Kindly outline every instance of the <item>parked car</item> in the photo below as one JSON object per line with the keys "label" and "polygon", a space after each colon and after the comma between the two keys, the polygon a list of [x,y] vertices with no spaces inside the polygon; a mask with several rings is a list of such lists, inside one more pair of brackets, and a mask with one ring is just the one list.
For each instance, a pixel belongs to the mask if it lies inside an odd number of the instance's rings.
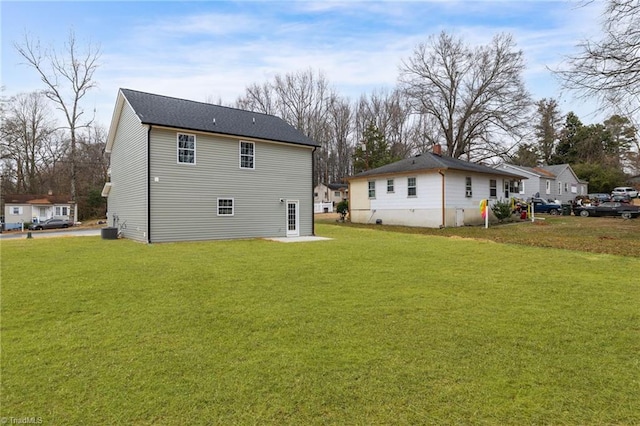
{"label": "parked car", "polygon": [[579,215],[583,217],[596,216],[619,216],[628,219],[640,216],[640,206],[617,202],[607,202],[594,206],[595,205],[587,206],[575,206],[573,210],[575,215]]}
{"label": "parked car", "polygon": [[637,198],[638,196],[638,190],[632,187],[615,187],[612,192],[612,196],[621,195],[627,195],[632,198]]}
{"label": "parked car", "polygon": [[557,215],[562,213],[562,205],[555,203],[551,203],[541,198],[532,198],[532,202],[534,206],[534,213],[547,213],[553,215]]}
{"label": "parked car", "polygon": [[67,228],[71,226],[71,223],[67,220],[53,218],[40,222],[31,224],[28,229],[33,230],[54,229]]}

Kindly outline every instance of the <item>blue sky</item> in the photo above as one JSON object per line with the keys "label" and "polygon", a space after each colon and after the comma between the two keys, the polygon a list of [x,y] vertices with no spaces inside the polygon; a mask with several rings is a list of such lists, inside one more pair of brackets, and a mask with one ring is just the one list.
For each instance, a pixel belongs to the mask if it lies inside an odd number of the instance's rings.
{"label": "blue sky", "polygon": [[322,71],[332,86],[341,94],[355,100],[362,94],[395,86],[401,61],[408,58],[417,44],[444,30],[460,35],[470,44],[486,44],[496,33],[507,32],[513,35],[518,47],[523,50],[527,67],[525,81],[534,98],[553,97],[559,99],[562,112],[575,111],[585,124],[600,120],[595,104],[574,99],[569,93],[561,93],[559,85],[547,67],[556,68],[582,39],[598,37],[602,1],[585,5],[581,2],[540,0],[464,1],[445,0],[431,1],[239,1],[39,2],[3,0],[0,4],[2,84],[5,96],[39,89],[43,86],[34,71],[24,65],[12,46],[27,34],[60,49],[72,28],[80,45],[91,43],[101,46],[100,67],[94,77],[100,86],[91,92],[84,105],[87,110],[96,109],[98,121],[108,128],[118,89],[122,87],[194,100],[233,103],[248,85],[272,80],[275,75],[310,69]]}

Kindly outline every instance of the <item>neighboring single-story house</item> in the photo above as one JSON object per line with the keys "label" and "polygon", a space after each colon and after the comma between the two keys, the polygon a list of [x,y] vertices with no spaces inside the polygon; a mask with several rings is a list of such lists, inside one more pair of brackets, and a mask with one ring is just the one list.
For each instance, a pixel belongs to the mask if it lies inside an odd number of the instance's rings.
{"label": "neighboring single-story house", "polygon": [[64,196],[49,194],[8,194],[3,196],[4,200],[4,211],[5,223],[9,224],[39,222],[52,218],[56,218],[73,221],[77,218],[77,205],[74,201],[70,201],[68,196]]}
{"label": "neighboring single-story house", "polygon": [[351,221],[355,223],[380,223],[394,225],[425,227],[452,227],[484,223],[479,207],[482,199],[489,199],[489,204],[501,199],[508,200],[513,192],[517,193],[522,177],[513,173],[441,155],[437,146],[432,153],[425,153],[374,169],[363,172],[349,178],[349,204]]}
{"label": "neighboring single-story house", "polygon": [[557,200],[565,204],[571,203],[578,195],[588,195],[588,182],[579,179],[569,164],[553,165],[542,166],[534,168],[509,164],[502,164],[495,167],[498,169],[520,175],[528,179],[519,189],[519,197],[525,199],[530,198],[539,193],[540,198]]}
{"label": "neighboring single-story house", "polygon": [[318,145],[286,122],[275,116],[126,89],[121,89],[118,94],[106,146],[106,152],[110,153],[110,181],[105,184],[102,195],[108,197],[108,225],[118,228],[124,237],[148,243],[157,242],[265,237],[309,236],[314,234],[313,202],[313,153]]}

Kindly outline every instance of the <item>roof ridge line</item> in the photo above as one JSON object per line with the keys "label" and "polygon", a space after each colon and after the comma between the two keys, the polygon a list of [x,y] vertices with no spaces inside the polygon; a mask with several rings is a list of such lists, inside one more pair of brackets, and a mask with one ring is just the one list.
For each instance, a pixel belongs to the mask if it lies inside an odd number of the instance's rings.
{"label": "roof ridge line", "polygon": [[147,92],[133,89],[124,88],[120,88],[121,91],[125,90],[142,94],[147,95],[161,97],[167,99],[182,101],[199,104],[202,105],[213,106],[242,112],[262,115],[270,117],[275,117],[282,120],[283,119],[276,115],[253,111],[248,110],[240,108],[216,104],[200,101],[190,99],[180,98],[173,96]]}

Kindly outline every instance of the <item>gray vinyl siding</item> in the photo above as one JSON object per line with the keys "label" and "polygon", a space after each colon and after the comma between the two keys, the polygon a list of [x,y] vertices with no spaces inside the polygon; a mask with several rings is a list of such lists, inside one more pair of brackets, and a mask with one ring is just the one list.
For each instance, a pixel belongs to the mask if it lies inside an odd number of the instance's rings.
{"label": "gray vinyl siding", "polygon": [[127,238],[140,241],[146,241],[147,223],[147,150],[146,146],[147,134],[147,126],[142,125],[130,106],[125,102],[116,131],[110,159],[111,167],[111,178],[112,186],[107,200],[108,218],[108,226],[117,226],[122,228],[123,235]]}
{"label": "gray vinyl siding", "polygon": [[[286,236],[286,203],[281,203],[280,199],[299,201],[299,228],[301,237],[313,233],[312,179],[312,147],[255,141],[255,169],[241,169],[239,163],[239,138],[226,137],[186,131],[182,133],[196,134],[196,164],[177,164],[177,130],[155,128],[151,130],[150,156],[151,160],[150,179],[151,224],[150,231],[151,242],[245,238]],[[234,216],[217,216],[217,198],[234,198]]]}

